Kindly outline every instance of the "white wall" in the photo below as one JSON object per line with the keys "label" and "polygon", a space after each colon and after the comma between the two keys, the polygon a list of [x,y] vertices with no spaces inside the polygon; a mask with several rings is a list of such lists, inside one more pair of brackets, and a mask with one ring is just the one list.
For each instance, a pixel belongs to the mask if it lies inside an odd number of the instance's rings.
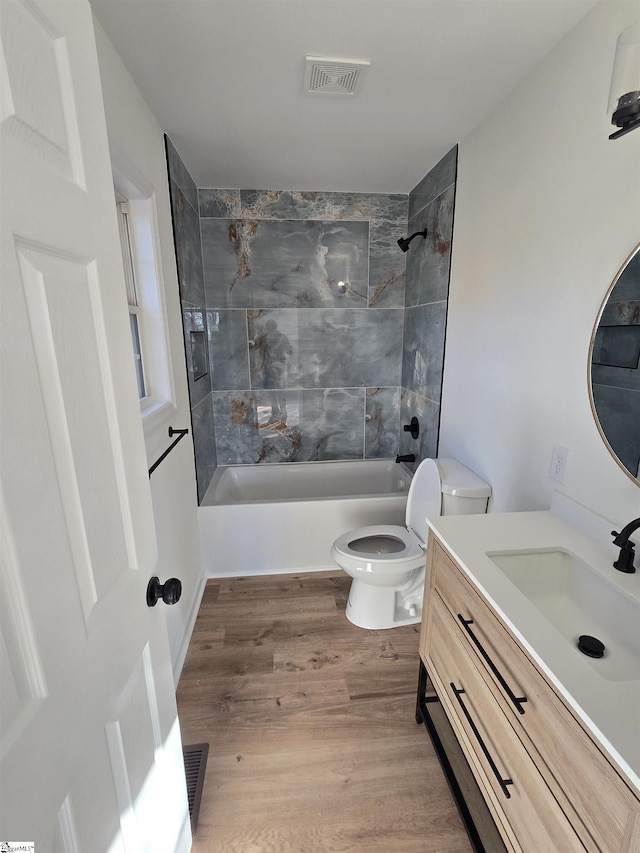
{"label": "white wall", "polygon": [[[168,426],[191,429],[181,318],[169,199],[163,135],[161,129],[98,21],[94,20],[110,149],[113,162],[134,180],[155,191],[168,331],[177,410],[169,422],[160,425],[152,431],[145,430],[148,465],[152,464],[170,443],[167,433]],[[170,607],[160,604],[166,618],[175,680],[177,684],[203,589],[204,577],[200,559],[195,474],[192,439],[189,433],[155,471],[150,480],[159,554],[156,572],[161,581],[176,576],[183,582],[183,594],[179,603]]]}
{"label": "white wall", "polygon": [[[613,129],[606,111],[617,34],[638,18],[638,4],[603,1],[594,8],[527,79],[460,144],[439,454],[455,456],[493,484],[492,512],[549,508],[553,487],[619,524],[640,514],[640,490],[620,469],[606,450],[592,417],[587,387],[588,350],[592,328],[607,289],[622,262],[640,240],[640,129],[614,142],[607,139]],[[571,450],[565,484],[559,487],[547,476],[554,444]]]}

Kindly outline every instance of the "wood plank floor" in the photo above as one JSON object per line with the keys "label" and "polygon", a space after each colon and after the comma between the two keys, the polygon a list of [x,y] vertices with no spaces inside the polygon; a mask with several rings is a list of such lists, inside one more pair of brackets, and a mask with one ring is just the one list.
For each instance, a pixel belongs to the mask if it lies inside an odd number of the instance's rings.
{"label": "wood plank floor", "polygon": [[418,662],[419,625],[384,631],[368,631],[354,627],[343,615],[350,581],[343,572],[330,572],[208,581],[178,689],[178,707],[184,744],[208,742],[210,747],[200,818],[192,853],[313,853],[319,851],[402,853],[467,853],[471,848],[427,734],[414,718]]}

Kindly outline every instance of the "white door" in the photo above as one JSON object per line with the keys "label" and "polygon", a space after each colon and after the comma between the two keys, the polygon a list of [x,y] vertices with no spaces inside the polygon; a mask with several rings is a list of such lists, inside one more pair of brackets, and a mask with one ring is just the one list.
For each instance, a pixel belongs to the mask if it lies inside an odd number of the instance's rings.
{"label": "white door", "polygon": [[118,241],[108,149],[91,15],[87,0],[0,0],[0,180],[1,184],[0,417],[0,838],[35,843],[35,851],[91,853],[189,850],[190,840],[184,770],[162,603],[150,610],[144,594],[156,562],[155,536]]}

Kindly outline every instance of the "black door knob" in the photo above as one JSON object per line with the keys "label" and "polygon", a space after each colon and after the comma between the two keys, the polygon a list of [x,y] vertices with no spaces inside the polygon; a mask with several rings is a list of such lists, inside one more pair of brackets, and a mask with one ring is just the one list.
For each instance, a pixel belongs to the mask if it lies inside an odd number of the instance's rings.
{"label": "black door knob", "polygon": [[149,582],[146,593],[146,600],[149,607],[155,606],[160,597],[165,604],[172,605],[178,602],[181,596],[182,589],[182,585],[180,580],[176,578],[170,578],[164,584],[160,584],[158,577],[152,577]]}

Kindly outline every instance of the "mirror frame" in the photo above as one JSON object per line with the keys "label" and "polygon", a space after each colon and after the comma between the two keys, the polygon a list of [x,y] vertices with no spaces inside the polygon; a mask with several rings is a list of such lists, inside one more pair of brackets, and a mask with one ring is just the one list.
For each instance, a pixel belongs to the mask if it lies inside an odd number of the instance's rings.
{"label": "mirror frame", "polygon": [[640,479],[632,474],[619,459],[602,428],[595,405],[593,393],[592,368],[593,349],[597,332],[605,309],[612,292],[630,262],[640,251],[640,242],[634,248],[621,265],[616,274],[603,299],[594,324],[589,345],[587,379],[589,400],[595,423],[606,447],[616,463],[628,478],[640,487]]}

